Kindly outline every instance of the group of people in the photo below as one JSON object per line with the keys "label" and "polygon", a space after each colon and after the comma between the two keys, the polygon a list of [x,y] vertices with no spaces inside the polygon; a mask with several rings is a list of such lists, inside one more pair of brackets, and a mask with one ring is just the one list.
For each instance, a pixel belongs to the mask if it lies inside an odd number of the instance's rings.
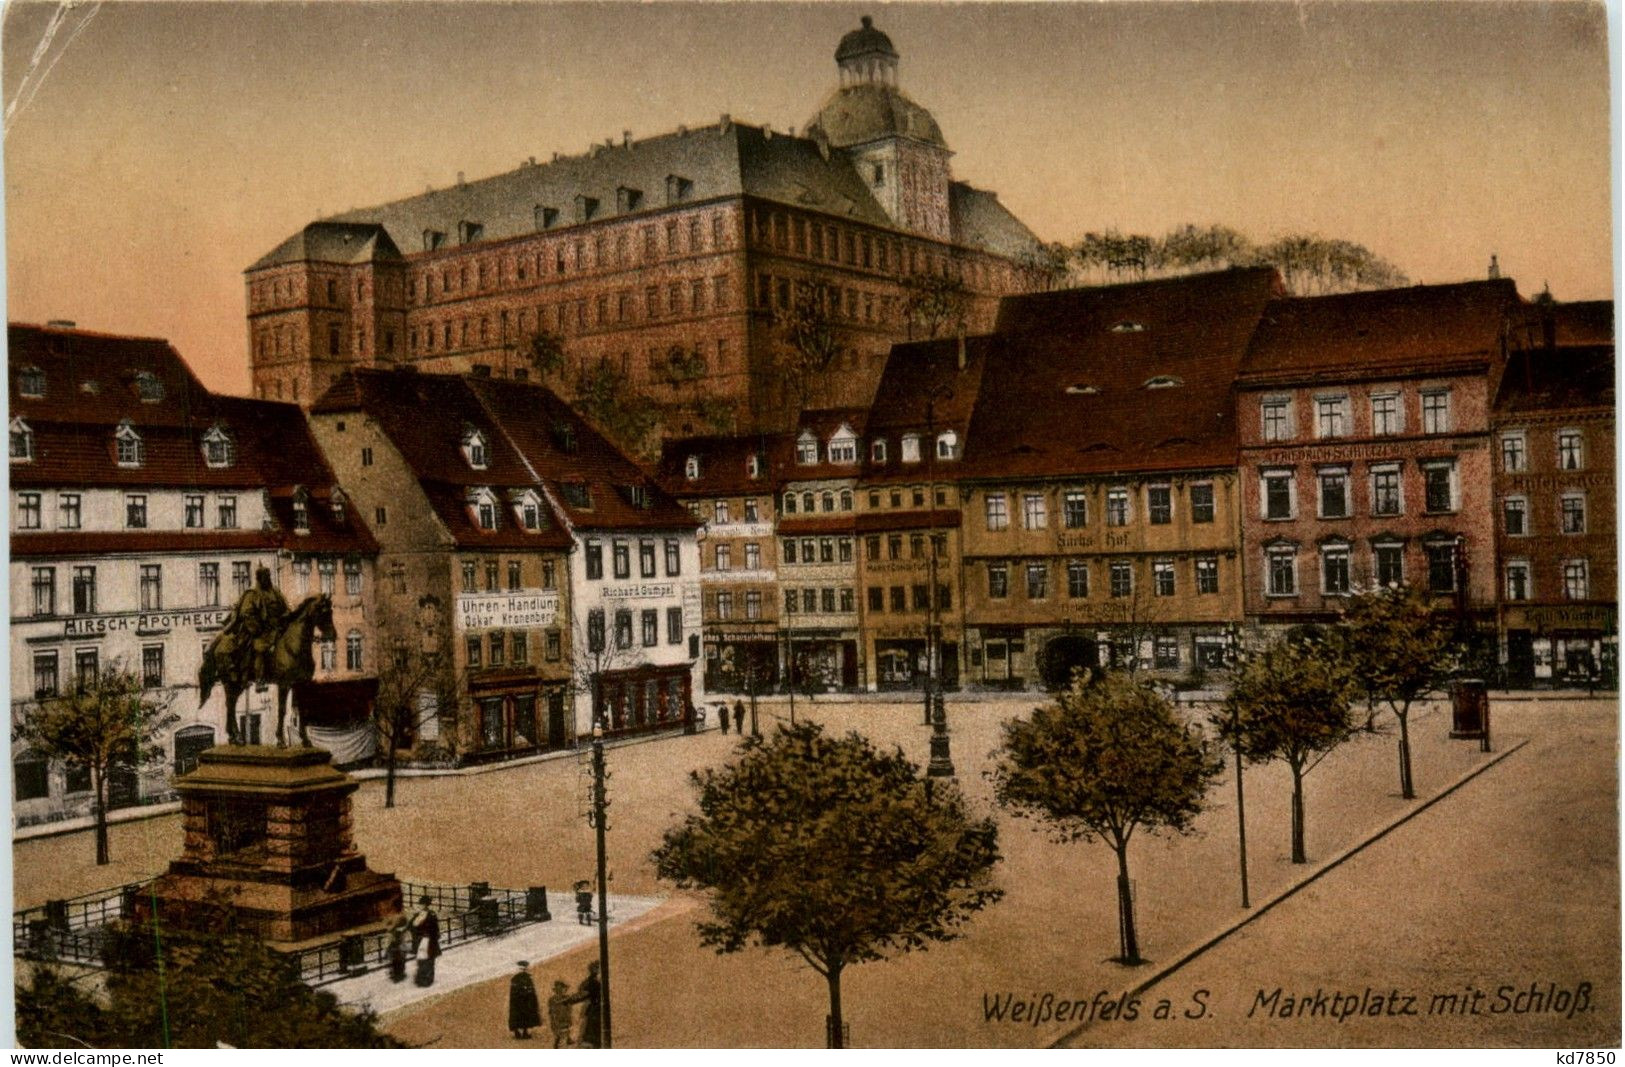
{"label": "group of people", "polygon": [[[600,1047],[601,1007],[601,986],[598,961],[589,963],[587,975],[573,994],[564,980],[555,980],[547,1003],[549,1028],[554,1038],[554,1048],[575,1046],[595,1048]],[[518,962],[519,972],[511,979],[509,992],[508,1027],[515,1039],[530,1039],[530,1029],[541,1026],[540,1004],[527,960]],[[579,1036],[575,1041],[571,1037],[575,1004],[584,1004]]]}
{"label": "group of people", "polygon": [[432,898],[426,894],[419,898],[419,910],[408,919],[402,919],[391,928],[389,947],[389,970],[391,981],[398,982],[405,981],[408,959],[415,961],[414,981],[417,986],[430,987],[435,979],[435,961],[441,953],[439,919],[433,908]]}
{"label": "group of people", "polygon": [[[742,736],[744,732],[745,707],[742,701],[736,700],[732,710],[734,729],[736,733]],[[718,703],[718,714],[722,733],[727,735],[729,727],[729,709],[725,703]]]}

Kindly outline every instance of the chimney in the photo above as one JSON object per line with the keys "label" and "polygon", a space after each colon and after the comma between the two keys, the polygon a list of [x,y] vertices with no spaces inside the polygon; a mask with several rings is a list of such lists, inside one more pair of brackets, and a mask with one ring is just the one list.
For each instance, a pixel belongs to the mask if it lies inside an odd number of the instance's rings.
{"label": "chimney", "polygon": [[680,124],[678,125],[676,133],[681,137],[686,136],[688,132],[686,125]]}
{"label": "chimney", "polygon": [[959,371],[965,371],[967,364],[967,348],[965,335],[962,328],[958,333],[957,338],[957,362]]}
{"label": "chimney", "polygon": [[531,155],[528,159],[529,165],[533,167],[536,166],[536,157]]}
{"label": "chimney", "polygon": [[723,113],[720,118],[719,125],[719,132],[725,135],[731,131],[732,124],[731,115],[727,113]]}
{"label": "chimney", "polygon": [[457,185],[460,187],[464,186],[465,182],[465,176],[463,171],[457,171]]}
{"label": "chimney", "polygon": [[764,123],[761,128],[764,140],[771,140],[773,136],[773,131],[770,125]]}
{"label": "chimney", "polygon": [[1498,262],[1498,258],[1496,254],[1492,253],[1488,267],[1487,276],[1489,280],[1497,280],[1501,278],[1501,274]]}
{"label": "chimney", "polygon": [[623,147],[630,148],[632,145],[632,134],[630,130],[623,130]]}
{"label": "chimney", "polygon": [[59,319],[52,319],[47,322],[48,328],[65,329],[72,329],[76,328],[76,322],[73,320]]}

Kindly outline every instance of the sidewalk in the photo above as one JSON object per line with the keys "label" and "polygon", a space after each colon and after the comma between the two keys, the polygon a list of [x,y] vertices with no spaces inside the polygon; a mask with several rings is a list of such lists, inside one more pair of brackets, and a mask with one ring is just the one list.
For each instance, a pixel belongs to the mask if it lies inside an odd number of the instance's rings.
{"label": "sidewalk", "polygon": [[[583,944],[597,941],[598,926],[578,924],[574,911],[559,910],[550,922],[527,924],[506,935],[472,941],[446,949],[436,962],[436,982],[430,987],[417,987],[410,977],[414,966],[408,963],[408,978],[402,982],[392,982],[385,967],[327,985],[321,988],[335,994],[343,1004],[354,1006],[370,1005],[380,1015],[438,997],[475,983],[512,976],[520,959],[534,964],[558,957]],[[613,937],[656,909],[663,902],[660,898],[612,896],[610,900],[610,929]],[[539,990],[544,1000],[547,992]]]}

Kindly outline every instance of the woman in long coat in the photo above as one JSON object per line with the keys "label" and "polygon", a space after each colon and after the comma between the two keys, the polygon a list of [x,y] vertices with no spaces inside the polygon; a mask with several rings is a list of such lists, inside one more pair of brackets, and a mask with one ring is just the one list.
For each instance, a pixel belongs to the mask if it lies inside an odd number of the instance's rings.
{"label": "woman in long coat", "polygon": [[414,980],[416,985],[425,987],[433,984],[435,976],[435,961],[440,953],[440,932],[438,918],[432,908],[432,898],[425,894],[419,901],[420,908],[411,921],[414,957],[418,961]]}
{"label": "woman in long coat", "polygon": [[508,1027],[515,1038],[528,1039],[530,1029],[541,1025],[539,1002],[533,980],[528,973],[528,961],[518,961],[519,972],[512,977],[510,984],[508,1015]]}

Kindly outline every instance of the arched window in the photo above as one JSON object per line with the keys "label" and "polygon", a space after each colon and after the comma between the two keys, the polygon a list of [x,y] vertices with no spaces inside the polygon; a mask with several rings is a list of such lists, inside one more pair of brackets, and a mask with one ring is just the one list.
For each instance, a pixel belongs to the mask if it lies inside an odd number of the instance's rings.
{"label": "arched window", "polygon": [[950,430],[942,433],[937,437],[936,456],[941,459],[953,459],[957,458],[958,439],[955,431]]}

